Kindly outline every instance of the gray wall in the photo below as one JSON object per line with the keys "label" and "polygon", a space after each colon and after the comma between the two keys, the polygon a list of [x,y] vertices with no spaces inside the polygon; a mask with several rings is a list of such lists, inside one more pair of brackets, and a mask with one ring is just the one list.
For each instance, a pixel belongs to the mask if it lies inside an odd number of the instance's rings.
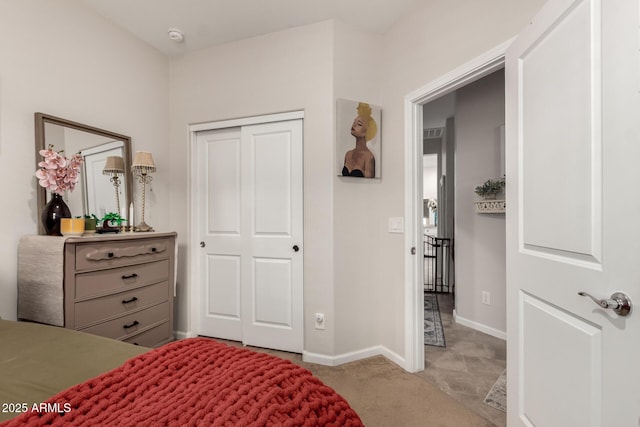
{"label": "gray wall", "polygon": [[[456,301],[456,320],[498,336],[504,336],[506,329],[506,311],[505,214],[478,214],[474,212],[474,200],[480,200],[473,189],[488,179],[500,178],[500,126],[504,124],[504,74],[501,70],[459,90],[456,105],[456,211],[455,219]],[[481,291],[491,292],[491,305],[481,303]]]}

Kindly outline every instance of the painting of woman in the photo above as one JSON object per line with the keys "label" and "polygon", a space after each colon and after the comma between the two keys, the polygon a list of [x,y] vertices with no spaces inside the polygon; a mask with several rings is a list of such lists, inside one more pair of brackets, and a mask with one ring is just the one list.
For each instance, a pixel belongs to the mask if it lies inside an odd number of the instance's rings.
{"label": "painting of woman", "polygon": [[[337,124],[343,128],[337,131],[338,145],[344,147],[337,153],[344,153],[337,173],[342,176],[369,178],[380,178],[376,159],[379,154],[379,144],[377,144],[378,126],[375,117],[376,113],[368,103],[339,100]],[[356,116],[350,124],[350,127],[345,126],[346,114],[355,109]],[[346,142],[346,133],[344,127],[348,129],[351,136],[350,141]],[[352,144],[355,137],[355,146]],[[377,114],[379,118],[379,108]]]}

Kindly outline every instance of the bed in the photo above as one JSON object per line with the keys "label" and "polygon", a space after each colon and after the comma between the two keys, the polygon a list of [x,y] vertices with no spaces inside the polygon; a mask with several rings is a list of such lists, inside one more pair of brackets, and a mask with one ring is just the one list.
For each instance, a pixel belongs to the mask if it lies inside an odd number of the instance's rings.
{"label": "bed", "polygon": [[192,338],[172,342],[156,349],[148,349],[109,339],[66,329],[31,323],[0,320],[0,427],[50,425],[172,425],[257,426],[261,425],[306,426],[362,426],[359,417],[342,397],[305,369],[289,361],[243,348],[233,347],[208,338]]}

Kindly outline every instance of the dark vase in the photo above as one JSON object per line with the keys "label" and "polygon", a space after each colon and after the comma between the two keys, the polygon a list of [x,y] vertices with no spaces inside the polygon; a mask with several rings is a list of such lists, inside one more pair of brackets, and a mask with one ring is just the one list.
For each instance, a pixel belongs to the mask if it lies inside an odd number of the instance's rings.
{"label": "dark vase", "polygon": [[64,201],[61,195],[53,193],[50,201],[45,206],[41,216],[41,220],[46,234],[53,236],[62,236],[60,229],[60,218],[71,218],[70,210]]}

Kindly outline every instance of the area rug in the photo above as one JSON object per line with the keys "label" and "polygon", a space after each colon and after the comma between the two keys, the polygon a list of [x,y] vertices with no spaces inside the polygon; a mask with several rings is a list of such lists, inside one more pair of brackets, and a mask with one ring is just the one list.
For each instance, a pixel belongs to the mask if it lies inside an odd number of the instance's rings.
{"label": "area rug", "polygon": [[444,332],[438,306],[437,295],[433,293],[424,292],[424,341],[426,345],[441,347],[446,347],[445,342]]}
{"label": "area rug", "polygon": [[506,370],[502,372],[502,373],[485,398],[484,403],[494,408],[506,413]]}

